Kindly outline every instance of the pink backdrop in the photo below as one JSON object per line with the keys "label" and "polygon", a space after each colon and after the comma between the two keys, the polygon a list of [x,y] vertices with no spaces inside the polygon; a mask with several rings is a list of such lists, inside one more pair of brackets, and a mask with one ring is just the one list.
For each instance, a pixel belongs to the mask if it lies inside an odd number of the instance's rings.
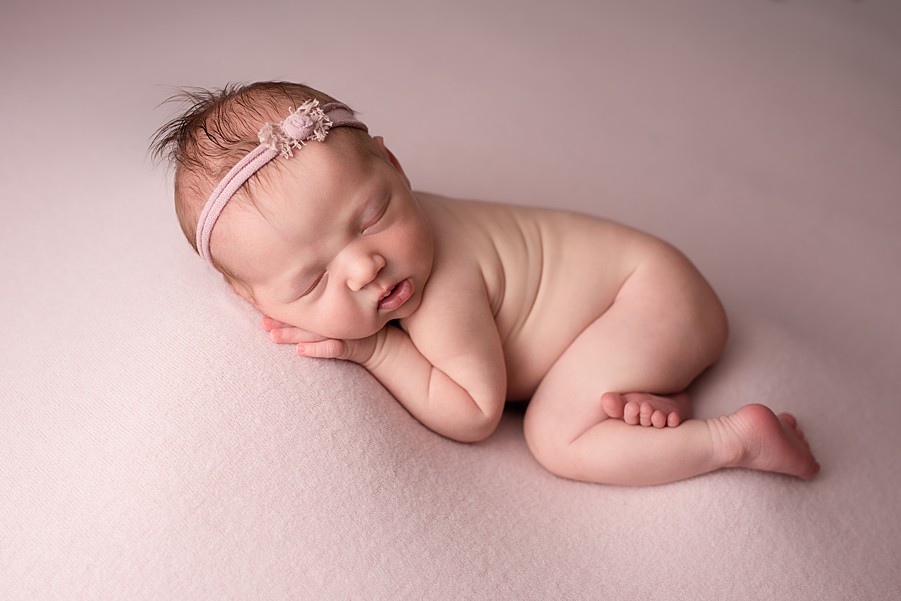
{"label": "pink backdrop", "polygon": [[[21,2],[0,7],[0,130],[5,141],[0,173],[0,599],[783,599],[901,599],[899,523],[901,294],[901,6],[889,0],[547,2],[279,2]],[[347,364],[305,361],[267,342],[252,311],[228,293],[183,241],[171,207],[171,181],[146,158],[147,139],[170,113],[157,105],[178,85],[212,86],[268,78],[298,79],[324,89],[358,109],[375,134],[383,134],[418,188],[451,195],[576,209],[621,220],[668,239],[686,251],[717,287],[732,318],[733,335],[724,358],[694,389],[702,417],[761,400],[799,415],[824,470],[812,483],[734,470],[650,490],[594,486],[559,480],[543,471],[524,448],[520,413],[511,410],[494,437],[480,445],[455,444],[423,430],[363,370]]]}

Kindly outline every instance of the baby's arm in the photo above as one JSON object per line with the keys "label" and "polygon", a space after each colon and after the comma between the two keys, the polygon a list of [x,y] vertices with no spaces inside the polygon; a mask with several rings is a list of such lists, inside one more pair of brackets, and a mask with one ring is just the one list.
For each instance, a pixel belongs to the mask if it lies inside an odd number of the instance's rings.
{"label": "baby's arm", "polygon": [[466,318],[468,323],[459,323],[451,314],[442,320],[431,314],[429,323],[419,323],[411,329],[411,335],[396,327],[387,326],[383,343],[363,365],[419,420],[434,431],[453,439],[468,442],[483,440],[493,433],[501,416],[506,394],[506,376],[502,352],[493,319],[480,328]]}
{"label": "baby's arm", "polygon": [[[350,360],[365,366],[414,417],[431,429],[447,437],[464,442],[484,440],[494,431],[501,416],[506,395],[506,371],[501,343],[483,284],[474,282],[470,285],[442,286],[439,280],[429,284],[431,293],[423,300],[423,304],[405,324],[410,333],[391,325],[369,338],[358,340],[311,339],[298,345],[298,352],[304,356]],[[278,322],[263,322],[267,329]],[[289,336],[280,342],[298,341]]]}

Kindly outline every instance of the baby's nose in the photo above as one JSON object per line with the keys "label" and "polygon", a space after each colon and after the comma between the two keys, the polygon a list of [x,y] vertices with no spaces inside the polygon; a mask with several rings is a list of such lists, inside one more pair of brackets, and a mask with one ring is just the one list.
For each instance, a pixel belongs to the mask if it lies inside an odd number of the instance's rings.
{"label": "baby's nose", "polygon": [[378,253],[359,253],[350,263],[347,281],[350,288],[355,292],[361,290],[374,281],[386,263],[384,258]]}

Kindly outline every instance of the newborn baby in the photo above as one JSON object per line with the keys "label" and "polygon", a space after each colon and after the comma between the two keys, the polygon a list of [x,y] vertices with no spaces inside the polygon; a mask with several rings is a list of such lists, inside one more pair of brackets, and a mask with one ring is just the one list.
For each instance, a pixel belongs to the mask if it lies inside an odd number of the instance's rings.
{"label": "newborn baby", "polygon": [[727,320],[717,296],[689,260],[675,248],[649,235],[603,219],[573,213],[459,200],[412,190],[404,169],[380,136],[372,137],[347,106],[306,85],[266,82],[214,91],[187,92],[188,111],[159,130],[153,147],[157,156],[168,155],[176,165],[175,201],[182,228],[201,256],[221,272],[233,290],[264,314],[263,324],[275,342],[295,344],[302,356],[349,360],[364,366],[425,426],[456,441],[475,442],[492,435],[507,401],[529,401],[524,420],[525,440],[538,461],[557,476],[592,482],[635,485],[665,483],[728,467],[741,467],[811,478],[820,470],[792,416],[752,403],[730,415],[704,420],[691,419],[687,385],[719,357],[727,338]]}

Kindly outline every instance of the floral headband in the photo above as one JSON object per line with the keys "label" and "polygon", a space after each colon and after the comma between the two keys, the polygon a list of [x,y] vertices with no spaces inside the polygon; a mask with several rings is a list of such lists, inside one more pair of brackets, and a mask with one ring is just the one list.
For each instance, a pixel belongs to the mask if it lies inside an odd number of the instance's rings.
{"label": "floral headband", "polygon": [[260,144],[232,168],[214,190],[205,205],[199,218],[196,234],[196,244],[199,254],[211,264],[210,241],[213,228],[222,211],[233,195],[253,174],[279,155],[288,158],[292,157],[294,149],[300,149],[309,141],[324,142],[331,128],[339,127],[351,127],[369,131],[365,125],[354,118],[354,114],[346,105],[335,102],[319,106],[318,100],[312,99],[305,102],[279,123],[266,123],[259,131]]}

